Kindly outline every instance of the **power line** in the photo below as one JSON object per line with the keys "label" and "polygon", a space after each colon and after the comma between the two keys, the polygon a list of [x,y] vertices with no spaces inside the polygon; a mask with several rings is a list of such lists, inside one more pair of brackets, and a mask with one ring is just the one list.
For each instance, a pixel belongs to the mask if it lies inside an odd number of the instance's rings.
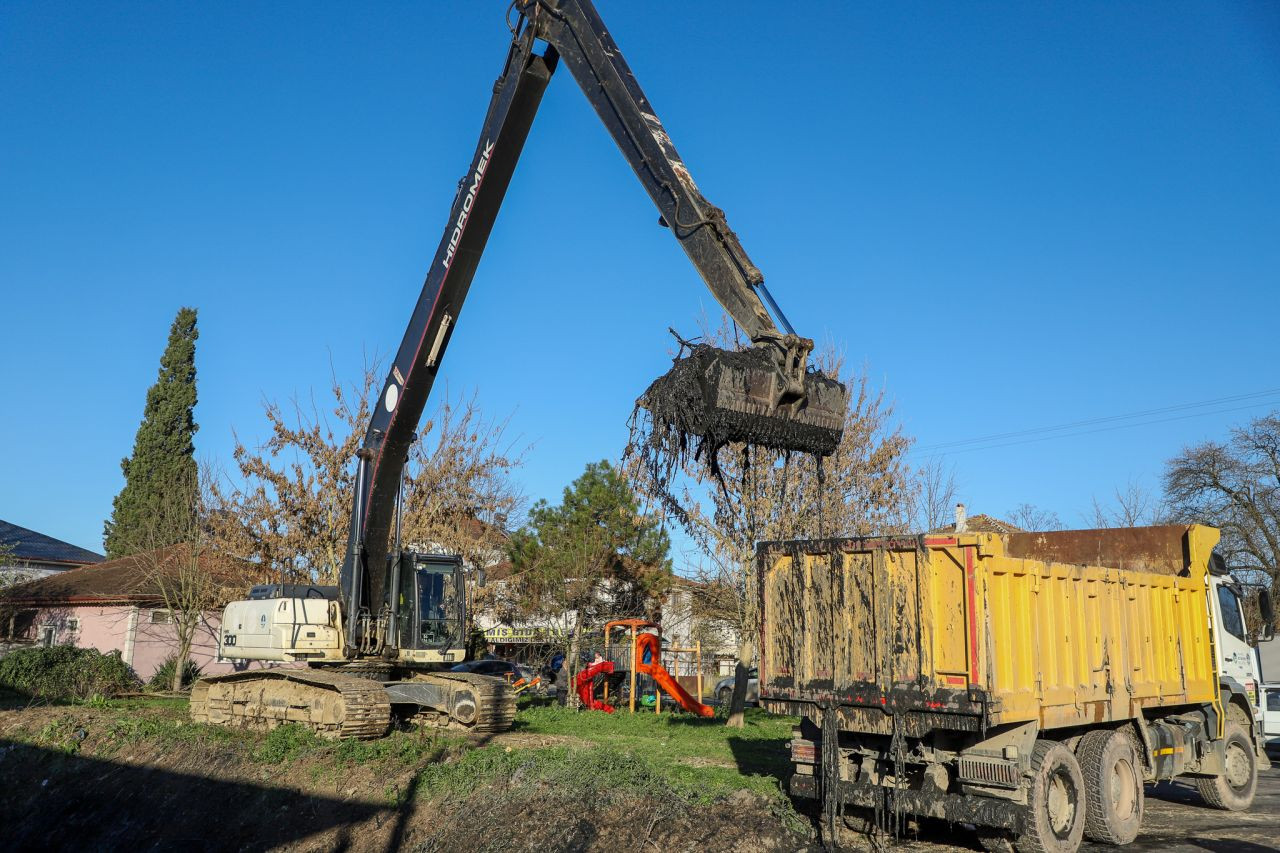
{"label": "power line", "polygon": [[[920,447],[909,451],[908,456],[943,456],[1080,436],[1129,428],[1153,425],[1199,417],[1238,412],[1276,403],[1280,400],[1257,400],[1246,405],[1137,421],[1081,430],[1079,426],[1088,426],[1156,414],[1178,411],[1217,403],[1254,398],[1280,392],[1276,390],[1166,407],[1131,414],[1102,417],[1057,426],[1036,428]],[[1048,432],[1056,432],[1061,434],[1043,435]],[[1001,441],[1007,437],[1015,440]],[[1075,430],[1070,432],[1061,432],[1069,429]]]}
{"label": "power line", "polygon": [[1142,417],[1250,399],[1280,395],[1280,388],[1266,390],[1188,403],[1179,404],[1123,414],[1103,416],[1055,425],[1032,428],[934,444],[921,447],[916,450],[933,450],[956,446],[982,443],[1002,439],[1069,429],[1101,423]]}

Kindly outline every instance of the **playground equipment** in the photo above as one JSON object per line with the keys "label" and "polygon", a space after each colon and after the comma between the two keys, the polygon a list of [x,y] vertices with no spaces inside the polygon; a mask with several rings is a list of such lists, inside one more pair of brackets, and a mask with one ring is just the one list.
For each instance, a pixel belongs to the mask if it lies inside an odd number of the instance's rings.
{"label": "playground equipment", "polygon": [[599,710],[612,714],[616,708],[594,697],[594,688],[596,677],[603,675],[612,675],[615,671],[614,662],[610,660],[598,659],[578,673],[575,680],[578,695],[584,707],[591,710]]}
{"label": "playground equipment", "polygon": [[[670,673],[663,665],[660,626],[656,623],[640,619],[621,619],[608,622],[604,630],[604,662],[610,665],[609,672],[616,672],[615,665],[620,665],[629,671],[629,711],[635,712],[637,697],[637,677],[643,675],[651,677],[659,690],[668,694],[685,710],[703,717],[714,716],[713,709],[701,702],[702,690],[700,644],[689,649],[669,647],[665,650],[670,656],[688,652],[694,655],[694,667],[697,674],[697,686],[698,698],[694,698]],[[628,642],[621,648],[616,648],[612,641],[613,633],[618,629],[626,630]],[[656,690],[656,711],[661,712],[661,693]],[[608,703],[608,686],[606,681],[604,704]]]}

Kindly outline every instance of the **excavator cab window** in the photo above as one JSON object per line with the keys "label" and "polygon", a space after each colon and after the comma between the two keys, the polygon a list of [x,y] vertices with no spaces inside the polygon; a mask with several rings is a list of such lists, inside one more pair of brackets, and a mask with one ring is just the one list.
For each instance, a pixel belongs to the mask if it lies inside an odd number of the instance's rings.
{"label": "excavator cab window", "polygon": [[461,585],[462,575],[453,564],[418,564],[416,575],[417,582],[418,648],[440,647],[460,643],[462,638],[463,621]]}

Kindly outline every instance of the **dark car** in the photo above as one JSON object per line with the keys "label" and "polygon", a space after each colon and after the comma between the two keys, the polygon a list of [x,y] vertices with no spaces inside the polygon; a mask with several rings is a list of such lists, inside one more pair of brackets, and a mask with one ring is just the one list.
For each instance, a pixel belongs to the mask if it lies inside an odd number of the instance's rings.
{"label": "dark car", "polygon": [[483,660],[470,661],[455,665],[450,670],[454,672],[466,672],[504,678],[509,681],[513,682],[523,677],[522,673],[518,665],[508,661],[497,659],[487,659]]}

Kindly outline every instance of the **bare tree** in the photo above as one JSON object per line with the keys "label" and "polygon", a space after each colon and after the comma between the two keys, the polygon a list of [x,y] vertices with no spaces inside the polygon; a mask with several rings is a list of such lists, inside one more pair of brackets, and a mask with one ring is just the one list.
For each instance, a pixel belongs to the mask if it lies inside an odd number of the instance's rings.
{"label": "bare tree", "polygon": [[16,558],[16,544],[0,544],[0,591],[36,578],[39,574],[31,569],[26,561]]}
{"label": "bare tree", "polygon": [[[754,548],[761,540],[863,535],[897,531],[908,516],[913,487],[910,470],[903,457],[911,442],[892,421],[893,411],[882,392],[872,391],[865,376],[853,376],[835,350],[829,347],[816,359],[823,372],[852,386],[849,406],[845,414],[843,438],[832,456],[822,459],[733,444],[720,450],[718,474],[712,471],[708,460],[681,454],[667,467],[656,465],[642,453],[631,455],[630,468],[639,490],[662,502],[712,560],[709,579],[735,592],[740,648],[729,725],[742,726],[748,666],[756,659],[758,620]],[[722,326],[720,331],[703,336],[713,345],[727,349],[743,345],[736,334]]]}
{"label": "bare tree", "polygon": [[253,566],[232,558],[215,548],[208,520],[209,494],[207,468],[203,484],[182,492],[193,495],[190,500],[162,505],[138,527],[137,541],[126,542],[141,576],[141,586],[161,599],[175,634],[175,664],[170,689],[181,690],[183,676],[194,640],[209,611],[217,610],[229,600],[245,593],[247,587],[256,579]]}
{"label": "bare tree", "polygon": [[1130,480],[1125,486],[1115,488],[1111,505],[1105,505],[1095,496],[1092,501],[1092,523],[1095,528],[1135,527],[1159,524],[1167,517],[1167,510],[1160,497],[1135,480]]}
{"label": "bare tree", "polygon": [[507,437],[508,422],[485,417],[474,395],[454,402],[446,397],[433,418],[423,426],[420,440],[413,446],[406,470],[404,509],[404,530],[409,542],[441,548],[460,555],[469,565],[480,568],[496,563],[505,556],[509,524],[526,510],[526,498],[514,474],[523,463],[528,448]]}
{"label": "bare tree", "polygon": [[[1239,579],[1256,588],[1267,586],[1275,589],[1280,576],[1280,412],[1274,412],[1233,429],[1227,442],[1209,441],[1188,447],[1166,463],[1162,485],[1171,517],[1183,522],[1209,524],[1223,532],[1219,550]],[[1256,611],[1256,592],[1247,604]]]}
{"label": "bare tree", "polygon": [[[288,413],[274,402],[263,405],[272,433],[262,446],[253,451],[237,440],[234,453],[239,475],[237,484],[220,483],[219,498],[224,509],[224,539],[230,552],[262,563],[289,580],[313,583],[335,583],[344,560],[354,488],[354,460],[369,419],[369,402],[380,386],[377,364],[367,366],[359,382],[349,387],[333,379],[327,411],[312,399],[306,406],[294,400]],[[446,396],[433,418],[425,424],[405,466],[404,543],[456,551],[475,566],[502,552],[505,522],[523,509],[523,497],[512,476],[526,452],[505,436],[506,423],[485,418],[474,397],[455,403]]]}
{"label": "bare tree", "polygon": [[954,466],[946,466],[940,458],[932,458],[913,471],[914,487],[908,493],[909,528],[914,531],[925,532],[936,530],[951,522],[954,517],[954,508],[957,502],[958,494]]}
{"label": "bare tree", "polygon": [[1023,502],[1005,514],[1005,520],[1024,530],[1031,531],[1046,531],[1063,530],[1064,526],[1057,513],[1051,510],[1042,509],[1032,504]]}

